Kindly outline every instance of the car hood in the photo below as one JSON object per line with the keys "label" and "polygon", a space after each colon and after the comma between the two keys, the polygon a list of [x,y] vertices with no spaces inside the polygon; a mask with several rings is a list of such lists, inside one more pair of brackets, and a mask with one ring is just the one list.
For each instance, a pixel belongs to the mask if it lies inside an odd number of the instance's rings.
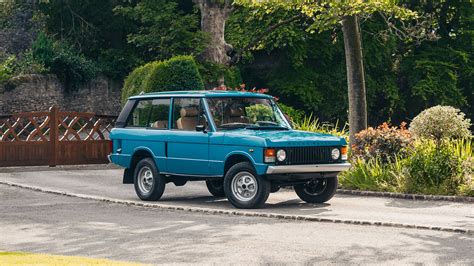
{"label": "car hood", "polygon": [[[238,129],[236,130],[226,131],[225,138],[227,143],[231,144],[253,142],[263,142],[266,147],[286,147],[309,146],[339,146],[346,145],[346,142],[344,138],[339,137],[327,134],[303,131],[295,130],[265,130],[243,129]],[[255,145],[258,143],[252,143],[249,145]]]}

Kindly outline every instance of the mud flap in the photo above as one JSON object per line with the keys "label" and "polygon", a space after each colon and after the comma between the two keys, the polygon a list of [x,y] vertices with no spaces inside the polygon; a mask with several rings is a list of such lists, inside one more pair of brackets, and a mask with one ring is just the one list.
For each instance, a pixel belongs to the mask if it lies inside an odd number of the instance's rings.
{"label": "mud flap", "polygon": [[133,182],[133,173],[132,169],[128,168],[127,167],[124,171],[123,178],[123,184],[133,184],[134,180]]}

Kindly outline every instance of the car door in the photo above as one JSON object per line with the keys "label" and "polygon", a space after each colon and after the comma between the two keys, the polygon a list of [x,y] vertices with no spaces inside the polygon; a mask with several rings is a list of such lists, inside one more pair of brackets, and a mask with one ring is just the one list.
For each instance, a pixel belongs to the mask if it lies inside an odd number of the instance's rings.
{"label": "car door", "polygon": [[209,175],[209,133],[206,131],[196,131],[196,125],[203,125],[207,127],[207,119],[203,105],[202,99],[198,98],[189,98],[184,97],[173,99],[172,118],[172,127],[169,138],[167,151],[168,157],[168,172],[172,174],[195,175]]}

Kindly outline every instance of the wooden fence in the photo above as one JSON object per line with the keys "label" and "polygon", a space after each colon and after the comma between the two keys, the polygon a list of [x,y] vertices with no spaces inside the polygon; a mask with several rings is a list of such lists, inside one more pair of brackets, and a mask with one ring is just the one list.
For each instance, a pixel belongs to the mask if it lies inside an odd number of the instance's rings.
{"label": "wooden fence", "polygon": [[8,166],[47,165],[51,166],[62,165],[93,164],[108,163],[107,156],[111,151],[111,143],[109,139],[109,134],[116,120],[116,116],[97,115],[92,113],[68,112],[61,111],[56,107],[52,107],[46,112],[29,112],[0,116],[0,167]]}

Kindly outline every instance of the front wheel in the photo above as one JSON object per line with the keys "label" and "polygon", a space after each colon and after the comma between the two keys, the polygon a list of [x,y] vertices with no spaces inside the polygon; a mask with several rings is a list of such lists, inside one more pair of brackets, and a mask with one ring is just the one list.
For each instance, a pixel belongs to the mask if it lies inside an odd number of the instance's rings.
{"label": "front wheel", "polygon": [[251,163],[247,162],[241,162],[232,166],[226,174],[224,180],[224,186],[225,194],[232,205],[238,208],[248,209],[261,207],[265,203],[269,196],[271,186],[269,181],[264,179],[257,174]]}
{"label": "front wheel", "polygon": [[310,203],[323,203],[331,199],[334,195],[337,189],[338,181],[337,177],[331,177],[333,178],[314,179],[305,184],[301,185],[294,186],[295,191],[298,196],[304,201]]}
{"label": "front wheel", "polygon": [[165,187],[166,181],[164,176],[160,174],[152,158],[144,158],[138,162],[135,168],[134,177],[134,185],[137,196],[142,200],[147,201],[154,201],[160,199],[164,191]]}

